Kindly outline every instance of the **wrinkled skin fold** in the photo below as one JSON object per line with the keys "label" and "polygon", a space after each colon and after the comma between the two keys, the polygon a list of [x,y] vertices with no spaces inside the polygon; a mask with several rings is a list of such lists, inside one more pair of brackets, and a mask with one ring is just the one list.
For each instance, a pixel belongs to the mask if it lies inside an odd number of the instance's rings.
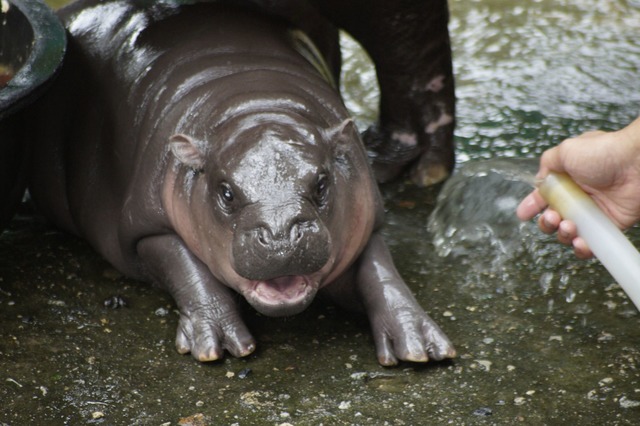
{"label": "wrinkled skin fold", "polygon": [[[29,133],[35,144],[30,190],[37,207],[56,225],[85,239],[120,271],[136,279],[155,283],[171,294],[180,312],[176,341],[177,350],[201,361],[219,360],[226,351],[239,358],[253,352],[257,344],[242,319],[236,301],[239,293],[258,311],[268,316],[287,316],[302,312],[321,292],[342,306],[362,309],[369,318],[380,364],[393,365],[402,360],[423,362],[453,357],[456,352],[446,336],[421,308],[397,272],[379,231],[383,220],[383,208],[367,151],[337,91],[323,75],[293,47],[290,22],[274,18],[279,12],[213,2],[179,6],[176,2],[78,1],[60,12],[69,32],[69,49],[62,72],[51,91],[28,111],[35,122]],[[318,39],[336,40],[335,28],[316,11],[308,32]],[[331,43],[318,43],[328,64],[332,64]]]}

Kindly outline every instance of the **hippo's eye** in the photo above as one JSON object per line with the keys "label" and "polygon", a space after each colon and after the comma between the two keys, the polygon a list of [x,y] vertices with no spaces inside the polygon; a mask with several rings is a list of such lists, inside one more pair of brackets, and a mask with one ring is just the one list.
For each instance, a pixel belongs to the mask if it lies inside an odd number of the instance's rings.
{"label": "hippo's eye", "polygon": [[316,186],[316,196],[317,200],[321,202],[324,201],[329,185],[329,180],[327,175],[325,174],[320,174],[317,181]]}
{"label": "hippo's eye", "polygon": [[221,198],[224,202],[228,204],[234,201],[234,195],[231,186],[227,183],[225,182],[220,185],[220,191],[219,193]]}

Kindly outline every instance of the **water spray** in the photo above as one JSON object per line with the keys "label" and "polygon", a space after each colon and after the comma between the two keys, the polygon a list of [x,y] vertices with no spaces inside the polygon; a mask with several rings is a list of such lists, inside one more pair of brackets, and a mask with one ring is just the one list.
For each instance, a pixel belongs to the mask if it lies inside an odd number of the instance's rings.
{"label": "water spray", "polygon": [[573,221],[576,225],[578,234],[585,240],[591,250],[627,294],[634,304],[640,311],[640,254],[620,230],[586,193],[566,174],[556,173],[549,173],[548,177],[536,182],[539,192],[549,205],[564,218]]}

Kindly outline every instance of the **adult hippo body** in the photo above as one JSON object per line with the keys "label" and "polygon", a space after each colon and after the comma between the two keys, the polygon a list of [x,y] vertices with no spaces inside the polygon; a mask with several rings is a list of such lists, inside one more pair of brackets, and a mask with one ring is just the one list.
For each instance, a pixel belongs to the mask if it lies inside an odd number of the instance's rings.
{"label": "adult hippo body", "polygon": [[176,343],[178,350],[203,361],[220,359],[225,349],[237,357],[252,353],[256,343],[240,317],[233,292],[239,292],[257,311],[271,316],[294,315],[309,305],[319,290],[346,307],[362,306],[371,321],[380,363],[390,366],[400,360],[423,361],[454,356],[454,349],[444,334],[420,307],[396,271],[386,247],[378,233],[383,213],[380,196],[362,143],[338,94],[321,71],[332,67],[315,66],[302,56],[287,22],[254,11],[217,3],[183,6],[162,2],[143,8],[144,2],[120,1],[80,1],[60,13],[69,31],[69,51],[57,85],[32,110],[40,122],[32,128],[36,143],[31,192],[37,207],[59,226],[86,239],[117,268],[131,277],[156,283],[173,295],[180,312]]}

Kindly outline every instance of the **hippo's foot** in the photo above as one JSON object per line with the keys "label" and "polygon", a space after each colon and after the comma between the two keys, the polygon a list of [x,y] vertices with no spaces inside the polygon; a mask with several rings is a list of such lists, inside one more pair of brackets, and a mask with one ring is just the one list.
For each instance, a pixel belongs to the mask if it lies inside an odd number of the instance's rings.
{"label": "hippo's foot", "polygon": [[379,363],[384,366],[390,366],[397,365],[399,361],[424,362],[431,360],[440,360],[456,357],[456,351],[451,342],[432,319],[420,308],[414,309],[404,309],[400,311],[388,311],[380,315],[371,315],[372,321],[372,330]]}
{"label": "hippo's foot", "polygon": [[154,280],[172,295],[180,311],[180,317],[176,339],[176,348],[181,354],[190,353],[199,361],[214,361],[222,358],[225,350],[238,357],[246,356],[255,350],[255,341],[241,318],[231,290],[218,281],[209,271],[206,265],[193,255],[180,238],[175,233],[148,237],[140,240],[137,247],[144,270],[148,273],[148,277]]}
{"label": "hippo's foot", "polygon": [[213,306],[209,305],[198,308],[190,312],[181,312],[176,339],[176,347],[179,353],[183,354],[190,353],[197,360],[203,362],[214,361],[222,358],[225,350],[237,357],[243,357],[252,353],[255,349],[255,341],[248,329],[237,313],[233,312],[221,312]]}
{"label": "hippo's foot", "polygon": [[448,163],[441,161],[437,157],[433,159],[434,156],[432,152],[426,151],[411,168],[410,173],[411,180],[417,185],[425,187],[437,184],[448,178],[451,173],[452,169]]}
{"label": "hippo's foot", "polygon": [[454,159],[453,144],[423,143],[432,139],[432,135],[425,134],[421,135],[407,131],[397,131],[389,132],[381,129],[377,126],[372,126],[362,134],[369,155],[376,180],[381,183],[387,182],[398,178],[408,170],[411,179],[416,185],[423,186],[434,185],[446,179],[450,174],[454,165]]}
{"label": "hippo's foot", "polygon": [[357,289],[370,322],[379,362],[383,366],[395,366],[399,361],[424,362],[456,357],[456,352],[451,342],[440,328],[424,311],[398,273],[392,261],[391,256],[382,238],[378,233],[374,233],[361,256],[356,281]]}

